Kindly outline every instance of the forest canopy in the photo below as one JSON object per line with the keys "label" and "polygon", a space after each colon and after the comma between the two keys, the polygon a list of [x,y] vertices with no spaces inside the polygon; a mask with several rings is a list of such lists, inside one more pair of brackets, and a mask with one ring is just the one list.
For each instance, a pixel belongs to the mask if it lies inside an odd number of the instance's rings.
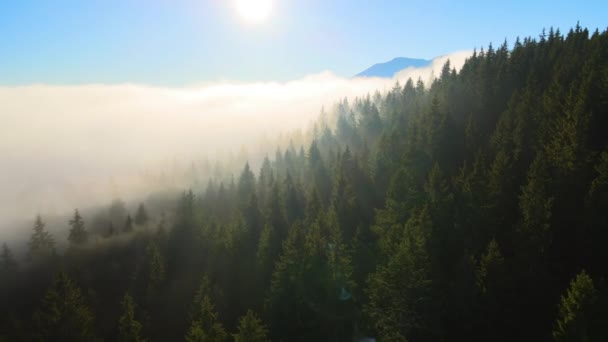
{"label": "forest canopy", "polygon": [[383,93],[339,100],[333,109],[321,113],[307,145],[278,148],[275,154],[264,159],[259,170],[243,164],[240,173],[216,175],[172,198],[138,203],[115,202],[88,217],[76,208],[65,226],[67,249],[57,247],[60,238],[48,232],[44,218],[33,213],[27,260],[18,263],[10,246],[4,243],[0,252],[0,341],[349,341],[373,338],[379,341],[519,341],[608,341],[608,290],[606,286],[608,248],[608,31],[591,32],[577,25],[565,34],[557,30],[542,31],[542,35],[475,51],[459,72],[447,62],[431,84],[411,79]]}

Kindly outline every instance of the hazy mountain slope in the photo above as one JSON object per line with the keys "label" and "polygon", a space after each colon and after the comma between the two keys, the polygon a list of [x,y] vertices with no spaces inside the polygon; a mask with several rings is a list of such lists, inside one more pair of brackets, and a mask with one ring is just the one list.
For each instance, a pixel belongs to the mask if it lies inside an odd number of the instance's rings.
{"label": "hazy mountain slope", "polygon": [[403,57],[397,57],[390,61],[376,64],[356,75],[356,77],[385,77],[389,78],[392,77],[399,71],[409,67],[423,67],[429,65],[431,62],[431,60],[409,58]]}

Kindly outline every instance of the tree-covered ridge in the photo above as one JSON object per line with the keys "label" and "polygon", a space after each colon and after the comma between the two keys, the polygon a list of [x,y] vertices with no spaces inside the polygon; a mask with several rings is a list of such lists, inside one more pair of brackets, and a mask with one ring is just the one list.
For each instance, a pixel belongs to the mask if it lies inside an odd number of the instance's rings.
{"label": "tree-covered ridge", "polygon": [[308,146],[279,148],[273,158],[266,158],[256,174],[247,163],[239,175],[210,179],[204,191],[185,191],[177,201],[154,206],[141,205],[130,214],[119,201],[111,205],[107,232],[91,232],[77,210],[70,222],[69,249],[58,254],[41,218],[37,218],[29,248],[33,260],[19,268],[6,245],[0,256],[2,314],[0,340],[62,340],[310,341],[352,341],[374,336],[378,341],[507,340],[607,341],[608,292],[605,288],[608,232],[608,31],[591,33],[578,26],[565,35],[552,30],[538,37],[475,52],[458,72],[447,63],[436,80],[428,85],[410,80],[385,93],[339,102],[330,114],[322,113]]}

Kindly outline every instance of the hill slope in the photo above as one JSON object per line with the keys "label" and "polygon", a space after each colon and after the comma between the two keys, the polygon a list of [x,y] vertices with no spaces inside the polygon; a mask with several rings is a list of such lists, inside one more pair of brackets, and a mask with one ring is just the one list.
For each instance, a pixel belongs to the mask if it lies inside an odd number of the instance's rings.
{"label": "hill slope", "polygon": [[397,57],[390,61],[376,64],[356,75],[356,77],[384,77],[388,78],[392,77],[399,71],[405,69],[409,67],[422,67],[430,65],[431,61],[430,60],[409,58],[403,57]]}

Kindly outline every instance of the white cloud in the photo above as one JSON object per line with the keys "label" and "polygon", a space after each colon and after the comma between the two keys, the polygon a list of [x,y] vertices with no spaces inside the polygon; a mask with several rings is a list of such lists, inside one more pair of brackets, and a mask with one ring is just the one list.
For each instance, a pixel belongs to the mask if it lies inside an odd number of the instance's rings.
{"label": "white cloud", "polygon": [[396,78],[402,81],[411,78],[415,81],[419,78],[426,84],[428,84],[436,77],[440,76],[440,72],[445,63],[449,60],[452,68],[455,68],[459,71],[466,59],[472,55],[472,51],[460,51],[435,58],[429,66],[421,68],[408,68],[397,73]]}
{"label": "white cloud", "polygon": [[[130,179],[142,168],[177,156],[184,159],[196,159],[235,149],[244,144],[250,144],[263,135],[275,136],[282,132],[304,127],[317,116],[322,105],[328,107],[340,98],[353,97],[391,88],[395,80],[375,78],[339,78],[328,71],[297,80],[283,83],[272,82],[252,83],[225,82],[178,88],[166,88],[141,85],[97,85],[67,86],[37,85],[14,87],[0,87],[0,187],[0,216],[6,222],[17,218],[33,216],[36,212],[59,212],[75,207],[109,200],[114,194],[109,189],[109,179]],[[397,77],[402,83],[407,77],[428,79],[433,72],[437,75],[448,56],[452,61],[452,65],[459,69],[469,52],[461,52],[456,54],[439,58],[428,68],[403,70]],[[0,221],[0,241],[2,225]]]}

